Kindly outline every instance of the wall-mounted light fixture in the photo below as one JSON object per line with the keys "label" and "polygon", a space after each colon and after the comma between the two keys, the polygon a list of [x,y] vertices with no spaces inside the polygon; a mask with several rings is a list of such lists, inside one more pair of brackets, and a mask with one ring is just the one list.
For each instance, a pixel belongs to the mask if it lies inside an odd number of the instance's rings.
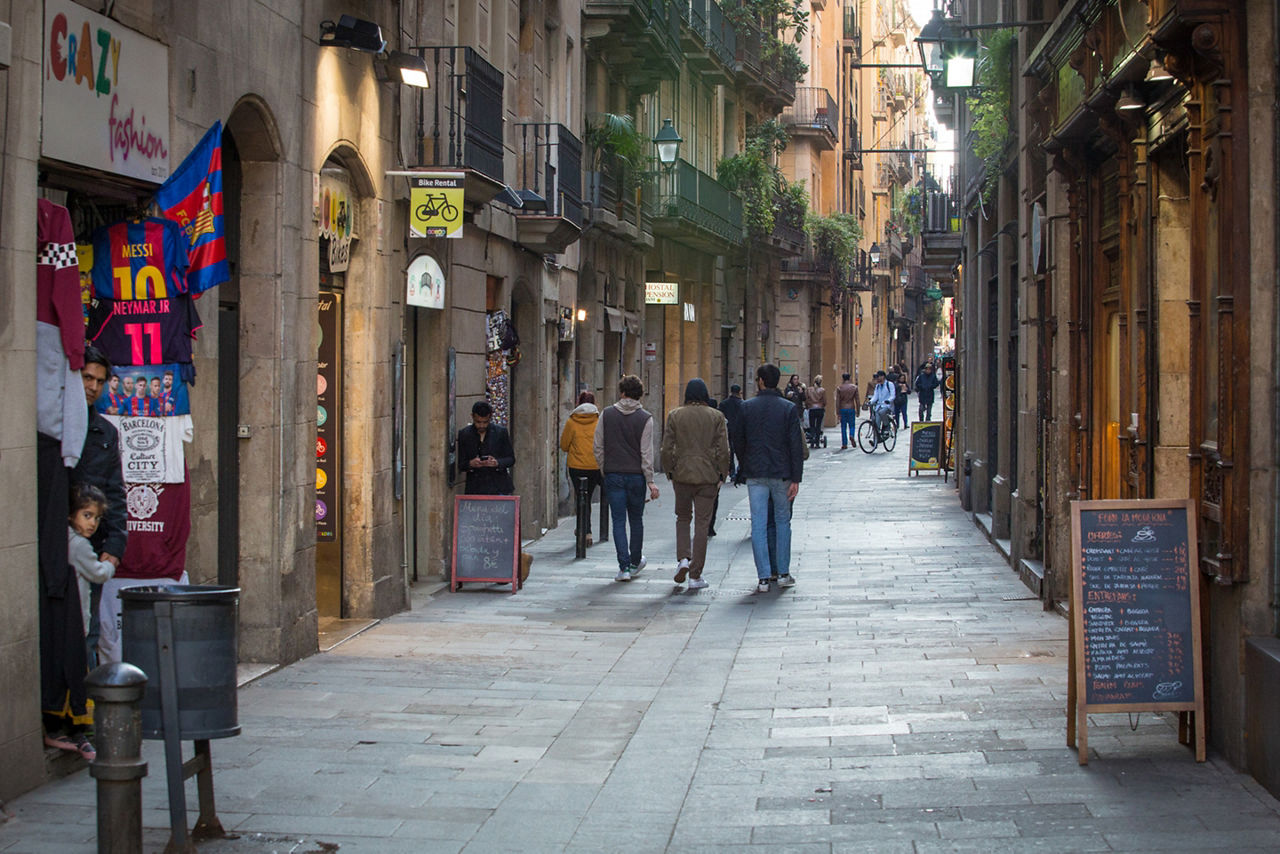
{"label": "wall-mounted light fixture", "polygon": [[1146,82],[1151,83],[1164,82],[1173,79],[1173,75],[1168,71],[1163,62],[1163,54],[1158,51],[1156,55],[1151,61],[1148,72],[1145,78]]}
{"label": "wall-mounted light fixture", "polygon": [[868,255],[871,264],[874,268],[879,265],[881,258],[881,248],[877,242],[874,242],[870,248]]}
{"label": "wall-mounted light fixture", "polygon": [[1144,101],[1138,97],[1136,90],[1133,86],[1126,86],[1121,95],[1116,101],[1115,108],[1118,111],[1135,111],[1144,109],[1146,105]]}
{"label": "wall-mounted light fixture", "polygon": [[356,18],[349,15],[342,15],[336,23],[331,20],[323,20],[320,24],[321,35],[319,41],[321,46],[343,47],[370,53],[382,53],[386,48],[386,42],[382,38],[380,26],[376,23]]}
{"label": "wall-mounted light fixture", "polygon": [[587,312],[585,308],[578,308],[576,314],[576,318],[579,323],[585,322],[587,319]]}
{"label": "wall-mounted light fixture", "polygon": [[663,124],[653,139],[655,145],[657,149],[659,162],[667,169],[672,169],[678,157],[679,147],[683,140],[673,126],[673,119],[663,119]]}
{"label": "wall-mounted light fixture", "polygon": [[430,84],[427,66],[422,56],[398,51],[391,51],[386,58],[375,60],[375,72],[378,80],[382,82],[397,82],[423,89],[429,88]]}

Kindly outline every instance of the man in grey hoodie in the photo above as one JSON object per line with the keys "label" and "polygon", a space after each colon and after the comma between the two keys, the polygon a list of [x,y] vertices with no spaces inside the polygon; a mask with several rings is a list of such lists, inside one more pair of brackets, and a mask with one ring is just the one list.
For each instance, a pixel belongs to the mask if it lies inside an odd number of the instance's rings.
{"label": "man in grey hoodie", "polygon": [[[594,452],[604,474],[604,486],[612,517],[613,537],[619,565],[615,581],[627,582],[644,567],[643,546],[643,514],[647,488],[649,498],[657,500],[660,491],[654,482],[652,415],[639,404],[645,388],[636,375],[626,375],[619,382],[620,399],[601,413],[594,435]],[[627,536],[628,522],[630,526],[630,540]]]}

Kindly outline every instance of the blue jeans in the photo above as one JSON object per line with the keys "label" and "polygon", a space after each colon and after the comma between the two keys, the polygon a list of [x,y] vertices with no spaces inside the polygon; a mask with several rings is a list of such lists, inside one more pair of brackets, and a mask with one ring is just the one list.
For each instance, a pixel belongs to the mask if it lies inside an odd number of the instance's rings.
{"label": "blue jeans", "polygon": [[853,409],[842,409],[838,409],[841,431],[841,443],[842,447],[847,447],[855,436],[856,432],[856,424],[857,410]]}
{"label": "blue jeans", "polygon": [[[643,513],[647,487],[643,474],[617,473],[606,473],[604,477],[604,491],[610,508],[613,539],[620,568],[625,569],[632,566],[638,566],[642,555],[644,530],[643,525]],[[627,526],[630,522],[630,537],[628,549]]]}
{"label": "blue jeans", "polygon": [[[747,483],[751,517],[751,533],[752,549],[759,579],[766,579],[773,575],[789,575],[791,532],[791,514],[792,506],[787,496],[788,482],[778,478],[748,478]],[[776,559],[771,559],[769,544],[769,507],[771,499],[776,533]]]}

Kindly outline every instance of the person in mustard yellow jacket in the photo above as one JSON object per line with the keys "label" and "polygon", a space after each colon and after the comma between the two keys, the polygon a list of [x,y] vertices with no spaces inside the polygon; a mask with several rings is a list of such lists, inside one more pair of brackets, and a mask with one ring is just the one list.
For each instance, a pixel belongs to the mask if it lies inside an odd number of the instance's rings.
{"label": "person in mustard yellow jacket", "polygon": [[[594,452],[593,443],[599,412],[592,391],[581,391],[577,405],[566,422],[561,435],[560,448],[568,454],[568,469],[571,486],[576,490],[579,477],[588,480],[588,503],[590,503],[597,486],[602,486],[602,476]],[[591,513],[587,514],[586,544],[590,546],[593,542],[591,530]]]}

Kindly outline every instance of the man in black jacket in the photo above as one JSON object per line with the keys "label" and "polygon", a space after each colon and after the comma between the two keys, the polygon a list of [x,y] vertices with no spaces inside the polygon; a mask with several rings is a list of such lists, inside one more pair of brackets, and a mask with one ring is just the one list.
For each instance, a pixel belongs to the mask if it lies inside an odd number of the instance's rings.
{"label": "man in black jacket", "polygon": [[[778,391],[780,371],[774,364],[763,364],[756,371],[757,395],[742,405],[742,416],[730,431],[739,457],[738,481],[747,483],[751,513],[751,540],[758,578],[757,592],[769,592],[771,578],[776,575],[780,587],[791,587],[796,582],[790,573],[791,503],[797,495],[802,475],[805,445],[795,406]],[[769,507],[772,500],[776,533],[776,559],[769,554]]]}
{"label": "man in black jacket", "polygon": [[736,476],[737,468],[737,460],[733,443],[733,433],[735,426],[741,419],[742,406],[744,402],[741,396],[741,386],[737,384],[731,384],[729,391],[729,396],[719,403],[718,407],[726,419],[730,437],[730,456],[731,460],[730,477]]}
{"label": "man in black jacket", "polygon": [[515,490],[509,467],[514,466],[514,451],[509,434],[505,428],[499,425],[491,424],[492,408],[486,401],[477,401],[472,408],[472,424],[459,430],[457,438],[458,466],[467,473],[466,495],[511,495]]}

